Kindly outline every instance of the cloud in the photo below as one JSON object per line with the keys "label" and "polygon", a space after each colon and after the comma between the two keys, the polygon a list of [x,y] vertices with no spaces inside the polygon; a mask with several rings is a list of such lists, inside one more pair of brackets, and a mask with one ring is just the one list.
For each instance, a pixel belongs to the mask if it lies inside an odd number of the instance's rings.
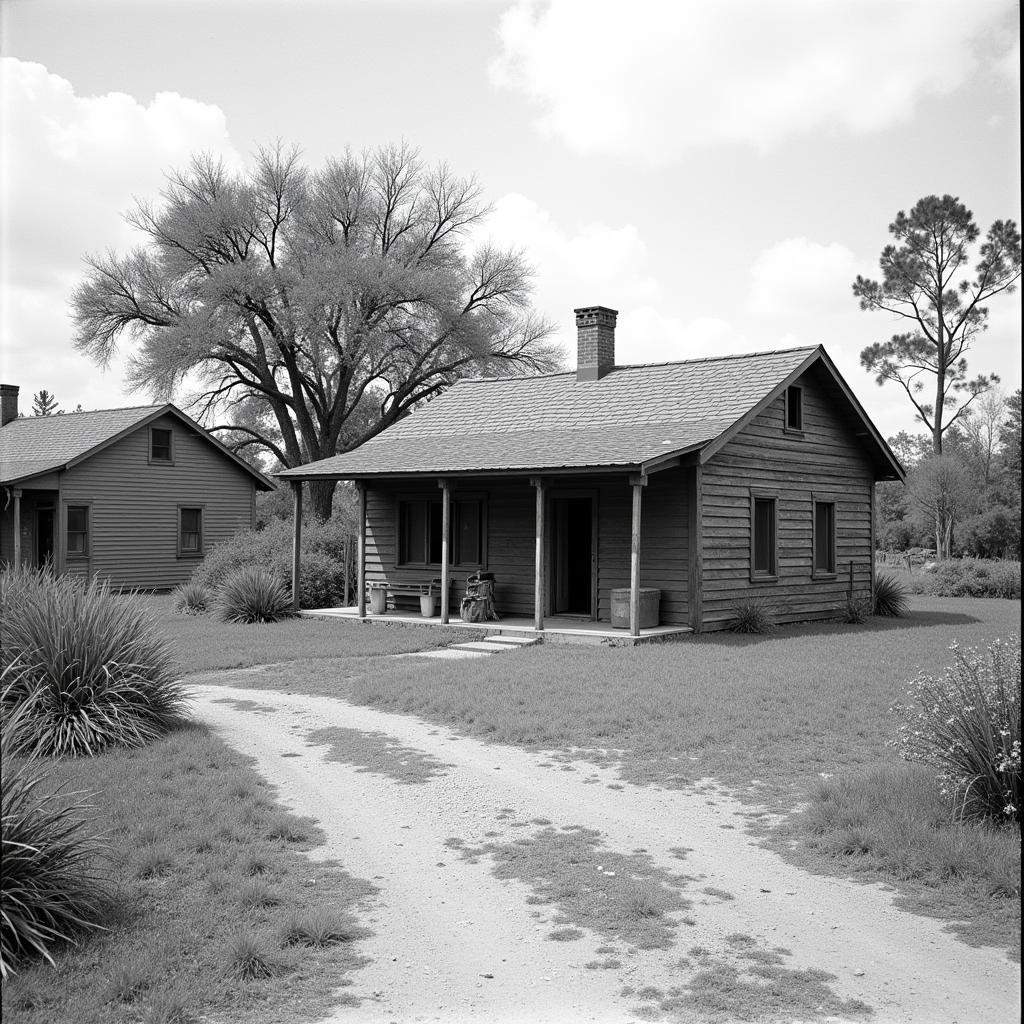
{"label": "cloud", "polygon": [[774,0],[725,0],[715,3],[667,3],[662,0],[551,0],[547,4],[521,0],[503,14],[499,26],[500,53],[489,66],[493,84],[522,92],[543,109],[538,126],[580,153],[611,155],[655,164],[673,161],[690,149],[724,142],[769,147],[785,137],[823,131],[874,132],[909,121],[922,97],[952,94],[985,60],[1008,59],[1006,22],[1015,8],[1008,0],[979,0],[967,5],[945,0]]}
{"label": "cloud", "polygon": [[822,315],[848,311],[857,308],[850,289],[857,274],[871,275],[872,268],[859,262],[850,249],[838,243],[818,244],[802,236],[785,239],[762,251],[755,260],[751,271],[752,281],[750,297],[751,312],[761,315],[793,317],[814,314]]}
{"label": "cloud", "polygon": [[224,113],[215,106],[167,92],[158,94],[146,105],[123,93],[78,97],[71,83],[38,64],[2,57],[0,75],[3,108],[0,168],[0,232],[2,249],[0,331],[4,345],[3,378],[21,385],[26,396],[42,388],[53,391],[66,409],[80,402],[87,408],[146,401],[145,397],[124,398],[119,365],[101,378],[87,360],[73,352],[67,308],[69,293],[82,273],[82,256],[109,248],[124,249],[136,241],[122,217],[135,196],[154,196],[163,184],[165,170],[185,164],[192,153],[203,149],[222,156],[233,167],[242,163],[229,137]]}

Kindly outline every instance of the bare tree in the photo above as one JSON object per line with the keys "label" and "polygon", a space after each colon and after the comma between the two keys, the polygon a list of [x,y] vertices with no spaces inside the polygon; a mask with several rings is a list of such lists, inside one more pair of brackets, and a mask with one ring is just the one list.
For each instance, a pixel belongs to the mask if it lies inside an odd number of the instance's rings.
{"label": "bare tree", "polygon": [[[187,170],[171,174],[157,204],[140,201],[127,217],[146,242],[127,254],[88,258],[89,273],[73,295],[77,348],[105,365],[125,338],[133,342],[129,384],[164,400],[197,376],[203,383],[192,403],[204,419],[219,411],[232,421],[211,429],[225,431],[237,450],[262,450],[291,468],[357,446],[464,375],[506,374],[550,368],[558,362],[550,323],[530,312],[530,269],[521,254],[484,243],[470,249],[468,235],[488,213],[476,180],[457,177],[445,165],[427,169],[409,146],[391,146],[358,156],[349,152],[313,171],[302,166],[298,152],[278,147],[260,151],[250,172],[237,176],[209,156],[195,157]],[[313,485],[313,507],[320,516],[330,515],[333,484]]]}
{"label": "bare tree", "polygon": [[1006,400],[1003,391],[997,387],[981,395],[961,419],[960,426],[966,446],[982,471],[986,504],[992,484],[993,471],[1000,442],[1001,428],[1007,414]]}
{"label": "bare tree", "polygon": [[[1021,270],[1021,237],[1013,220],[994,222],[979,249],[973,278],[958,276],[971,258],[971,248],[980,234],[970,211],[953,196],[932,196],[920,199],[909,214],[900,211],[888,229],[897,242],[884,247],[879,263],[884,277],[881,282],[858,276],[852,287],[862,310],[883,310],[908,322],[908,332],[895,334],[888,342],[877,342],[861,351],[862,366],[874,374],[879,385],[892,381],[901,385],[931,435],[934,455],[941,455],[943,434],[977,398],[1000,380],[995,374],[968,379],[966,355],[976,337],[987,328],[988,308],[982,304],[998,294],[1013,292]],[[926,394],[927,377],[934,376],[933,401]]]}

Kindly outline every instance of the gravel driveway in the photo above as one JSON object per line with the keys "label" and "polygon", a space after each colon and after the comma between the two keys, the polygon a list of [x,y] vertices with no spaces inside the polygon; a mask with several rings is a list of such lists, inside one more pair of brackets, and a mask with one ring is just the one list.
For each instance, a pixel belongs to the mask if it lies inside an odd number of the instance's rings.
{"label": "gravel driveway", "polygon": [[[359,947],[373,962],[353,975],[360,1006],[338,1008],[336,1022],[617,1022],[642,1020],[643,988],[686,988],[678,961],[695,946],[727,956],[739,936],[765,950],[783,948],[792,969],[818,968],[836,977],[828,983],[838,999],[868,1003],[873,1021],[930,1024],[1002,1024],[1019,1019],[1020,969],[998,951],[970,948],[942,930],[941,922],[903,913],[883,888],[807,874],[761,848],[744,830],[749,809],[713,789],[682,792],[620,783],[613,770],[576,762],[573,767],[521,749],[479,742],[410,717],[388,714],[334,699],[220,686],[193,686],[197,715],[233,746],[251,756],[291,810],[318,819],[328,839],[312,856],[338,859],[350,872],[380,887],[363,918],[374,934]],[[548,822],[555,829],[578,825],[599,831],[607,849],[628,855],[640,848],[660,868],[689,875],[687,923],[678,925],[672,949],[638,949],[626,943],[615,943],[619,967],[594,970],[609,940],[588,930],[575,941],[551,941],[557,909],[534,899],[525,881],[495,878],[491,856],[461,857],[456,839],[472,847],[534,835]]]}

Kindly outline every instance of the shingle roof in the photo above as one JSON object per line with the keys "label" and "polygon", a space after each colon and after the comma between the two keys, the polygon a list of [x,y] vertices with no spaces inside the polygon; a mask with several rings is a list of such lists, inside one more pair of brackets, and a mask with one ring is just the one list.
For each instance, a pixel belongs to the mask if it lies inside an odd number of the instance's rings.
{"label": "shingle roof", "polygon": [[164,407],[159,405],[36,417],[20,417],[0,428],[0,483],[8,483],[57,469],[140,422]]}
{"label": "shingle roof", "polygon": [[513,471],[639,466],[653,459],[703,446],[718,437],[819,350],[806,348],[674,363],[616,367],[598,381],[578,381],[575,373],[461,381],[425,406],[350,452],[280,473],[282,477],[358,476],[428,472]]}
{"label": "shingle roof", "polygon": [[12,484],[68,466],[144,423],[164,413],[173,415],[202,435],[213,446],[257,479],[257,485],[264,489],[273,489],[273,483],[231,452],[172,404],[156,405],[36,417],[19,417],[0,428],[0,484]]}

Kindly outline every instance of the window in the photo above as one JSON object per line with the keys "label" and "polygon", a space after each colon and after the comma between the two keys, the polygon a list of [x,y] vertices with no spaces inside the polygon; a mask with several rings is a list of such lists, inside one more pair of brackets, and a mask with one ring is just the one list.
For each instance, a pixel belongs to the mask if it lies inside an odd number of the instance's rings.
{"label": "window", "polygon": [[172,443],[172,429],[152,427],[150,431],[150,462],[160,462],[169,463],[173,462]]}
{"label": "window", "polygon": [[776,499],[766,497],[753,497],[752,502],[752,529],[751,576],[777,576]]}
{"label": "window", "polygon": [[67,555],[72,556],[88,556],[89,548],[89,506],[67,506]]}
{"label": "window", "polygon": [[786,392],[786,427],[790,430],[801,431],[803,427],[802,420],[802,388],[797,386],[790,386]]}
{"label": "window", "polygon": [[203,544],[202,527],[203,509],[194,507],[179,507],[179,557],[201,556],[203,552]]}
{"label": "window", "polygon": [[813,539],[813,568],[815,575],[834,574],[836,570],[835,553],[835,502],[814,501]]}
{"label": "window", "polygon": [[[441,500],[407,500],[399,502],[399,565],[440,565],[442,561],[442,531],[443,513]],[[482,565],[484,560],[484,521],[483,502],[479,499],[453,499],[450,506],[451,518],[449,539],[451,565]]]}

